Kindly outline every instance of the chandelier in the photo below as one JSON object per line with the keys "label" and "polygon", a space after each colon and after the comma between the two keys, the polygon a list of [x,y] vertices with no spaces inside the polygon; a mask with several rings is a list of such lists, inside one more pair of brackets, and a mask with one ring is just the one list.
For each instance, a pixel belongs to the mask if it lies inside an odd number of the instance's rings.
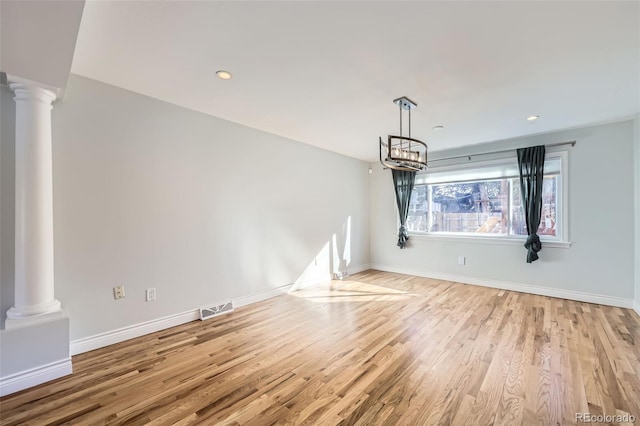
{"label": "chandelier", "polygon": [[[401,97],[392,101],[399,106],[400,118],[400,135],[388,135],[387,143],[384,143],[381,137],[379,139],[380,162],[384,167],[396,170],[405,171],[421,171],[427,169],[427,145],[423,142],[417,139],[411,138],[411,109],[416,108],[417,104],[406,97]],[[403,136],[403,127],[402,122],[403,110],[408,111],[408,137]]]}

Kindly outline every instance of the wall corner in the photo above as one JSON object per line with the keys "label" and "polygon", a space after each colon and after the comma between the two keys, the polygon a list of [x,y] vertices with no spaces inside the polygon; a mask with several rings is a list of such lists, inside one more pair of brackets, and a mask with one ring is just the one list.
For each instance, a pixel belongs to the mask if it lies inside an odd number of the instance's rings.
{"label": "wall corner", "polygon": [[634,260],[634,304],[635,310],[640,316],[640,113],[635,116],[634,123],[634,196]]}

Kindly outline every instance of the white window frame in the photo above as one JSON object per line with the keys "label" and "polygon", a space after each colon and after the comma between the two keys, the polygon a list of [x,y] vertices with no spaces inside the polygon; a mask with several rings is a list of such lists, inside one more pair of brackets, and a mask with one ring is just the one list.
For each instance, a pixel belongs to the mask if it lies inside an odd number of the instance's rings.
{"label": "white window frame", "polygon": [[[569,248],[571,244],[569,237],[569,228],[568,224],[569,216],[568,190],[569,186],[569,166],[568,149],[547,151],[544,160],[555,159],[560,159],[560,170],[559,174],[560,184],[555,188],[559,193],[556,200],[559,204],[561,223],[557,223],[559,236],[555,237],[540,235],[544,247]],[[436,232],[426,232],[408,231],[410,238],[430,240],[437,240],[484,243],[506,245],[523,245],[527,237],[515,235],[477,235],[458,233]],[[517,168],[517,157],[511,156],[497,159],[435,167],[431,167],[425,172],[418,173],[420,175],[443,172],[472,170],[490,166],[503,165],[511,168],[515,162]],[[396,230],[400,226],[397,206],[395,206],[396,222]],[[511,226],[512,214],[512,209],[509,205],[509,226]],[[513,197],[510,196],[510,204]],[[416,176],[418,181],[420,176]]]}

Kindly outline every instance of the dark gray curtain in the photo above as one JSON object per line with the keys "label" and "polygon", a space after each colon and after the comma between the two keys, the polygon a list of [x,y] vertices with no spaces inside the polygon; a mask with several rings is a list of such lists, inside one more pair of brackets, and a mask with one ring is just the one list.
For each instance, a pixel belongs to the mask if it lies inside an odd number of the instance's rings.
{"label": "dark gray curtain", "polygon": [[519,149],[518,148],[517,153],[520,176],[520,183],[522,200],[526,222],[528,237],[524,246],[528,249],[527,258],[527,263],[531,263],[540,257],[536,253],[542,249],[540,238],[537,233],[540,224],[542,207],[542,194],[544,171],[545,145]]}
{"label": "dark gray curtain", "polygon": [[411,196],[415,181],[416,171],[404,171],[392,170],[393,179],[395,188],[396,200],[398,208],[401,225],[399,229],[397,246],[401,249],[405,248],[406,243],[409,238],[406,227],[406,222],[408,215]]}

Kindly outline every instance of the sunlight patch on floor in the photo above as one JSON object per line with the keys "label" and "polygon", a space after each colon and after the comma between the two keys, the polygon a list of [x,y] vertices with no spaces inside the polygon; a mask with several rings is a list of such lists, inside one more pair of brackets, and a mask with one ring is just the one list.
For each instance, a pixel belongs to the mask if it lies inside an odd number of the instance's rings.
{"label": "sunlight patch on floor", "polygon": [[333,280],[289,293],[289,294],[297,297],[304,298],[316,303],[355,302],[382,301],[395,301],[402,300],[417,296],[404,291],[356,281],[348,280],[341,281]]}

